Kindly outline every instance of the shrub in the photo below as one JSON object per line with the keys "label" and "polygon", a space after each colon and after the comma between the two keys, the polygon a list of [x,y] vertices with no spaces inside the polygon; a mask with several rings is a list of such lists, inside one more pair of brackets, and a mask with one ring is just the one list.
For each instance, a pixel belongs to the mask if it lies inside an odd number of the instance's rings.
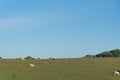
{"label": "shrub", "polygon": [[25,59],[30,60],[34,60],[34,58],[30,56],[26,56],[28,57],[25,57]]}

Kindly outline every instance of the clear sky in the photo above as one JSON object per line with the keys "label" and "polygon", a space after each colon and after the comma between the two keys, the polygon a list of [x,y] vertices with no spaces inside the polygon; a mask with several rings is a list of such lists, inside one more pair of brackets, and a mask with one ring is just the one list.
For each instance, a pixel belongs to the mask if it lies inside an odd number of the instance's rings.
{"label": "clear sky", "polygon": [[0,56],[2,57],[6,57],[11,58],[31,56],[35,57],[46,58],[53,57],[57,58],[70,57],[81,57],[87,54],[97,54],[104,51],[107,51],[115,49],[120,49],[120,0],[0,0]]}

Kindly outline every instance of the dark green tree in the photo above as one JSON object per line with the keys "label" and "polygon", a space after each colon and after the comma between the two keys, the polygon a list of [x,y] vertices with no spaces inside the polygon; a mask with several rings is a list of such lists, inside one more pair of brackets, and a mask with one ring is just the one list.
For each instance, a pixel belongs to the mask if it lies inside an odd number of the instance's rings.
{"label": "dark green tree", "polygon": [[24,58],[28,60],[32,60],[35,59],[31,56],[28,56]]}
{"label": "dark green tree", "polygon": [[113,49],[115,50],[107,51],[103,52],[96,55],[96,57],[120,57],[120,49]]}
{"label": "dark green tree", "polygon": [[120,57],[120,49],[116,49],[114,50],[108,51],[111,52],[114,57]]}

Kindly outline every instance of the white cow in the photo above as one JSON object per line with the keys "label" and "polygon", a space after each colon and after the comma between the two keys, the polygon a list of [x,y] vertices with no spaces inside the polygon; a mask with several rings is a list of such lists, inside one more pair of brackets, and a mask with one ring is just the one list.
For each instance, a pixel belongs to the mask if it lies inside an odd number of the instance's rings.
{"label": "white cow", "polygon": [[23,58],[21,58],[21,60],[26,60]]}
{"label": "white cow", "polygon": [[34,67],[35,65],[34,64],[30,64],[29,67]]}
{"label": "white cow", "polygon": [[117,70],[115,71],[114,72],[115,75],[120,75],[120,70]]}

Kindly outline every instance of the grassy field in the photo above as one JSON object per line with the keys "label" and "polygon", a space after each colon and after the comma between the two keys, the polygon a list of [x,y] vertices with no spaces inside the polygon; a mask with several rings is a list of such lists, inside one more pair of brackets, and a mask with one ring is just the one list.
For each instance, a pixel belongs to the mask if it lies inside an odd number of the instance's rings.
{"label": "grassy field", "polygon": [[[120,76],[114,75],[113,73],[115,70],[120,68],[120,58],[77,58],[75,59],[65,59],[47,60],[34,60],[30,61],[26,60],[16,60],[12,59],[6,60],[4,59],[0,60],[0,80],[120,80]],[[31,63],[35,64],[35,67],[33,68],[28,67],[28,65]],[[48,62],[46,65],[45,62]]]}

